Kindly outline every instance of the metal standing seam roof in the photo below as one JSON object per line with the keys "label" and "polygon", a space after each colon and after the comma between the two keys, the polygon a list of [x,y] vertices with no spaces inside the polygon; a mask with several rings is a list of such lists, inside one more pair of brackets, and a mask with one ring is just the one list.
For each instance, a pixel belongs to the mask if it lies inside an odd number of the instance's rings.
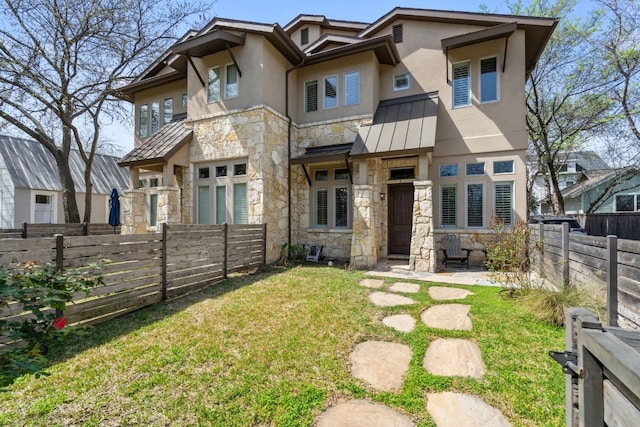
{"label": "metal standing seam roof", "polygon": [[[15,187],[20,188],[54,191],[61,191],[62,187],[54,157],[43,145],[36,141],[13,137],[0,135],[0,156]],[[127,168],[122,168],[117,165],[117,158],[112,156],[96,154],[92,168],[92,175],[93,193],[109,195],[114,187],[120,192],[127,190],[129,183],[129,174]],[[75,191],[81,193],[85,192],[84,176],[85,164],[78,150],[71,150],[69,158],[70,169],[75,186]]]}
{"label": "metal standing seam roof", "polygon": [[351,157],[368,157],[403,153],[412,154],[423,151],[432,151],[435,144],[435,137],[437,120],[438,98],[437,93],[429,93],[382,101],[378,105],[371,125],[360,127],[352,149],[350,153]]}
{"label": "metal standing seam roof", "polygon": [[186,143],[190,141],[193,133],[192,129],[185,127],[185,119],[177,119],[164,126],[155,134],[138,147],[130,152],[118,161],[118,164],[122,166],[138,166],[163,163],[167,160]]}

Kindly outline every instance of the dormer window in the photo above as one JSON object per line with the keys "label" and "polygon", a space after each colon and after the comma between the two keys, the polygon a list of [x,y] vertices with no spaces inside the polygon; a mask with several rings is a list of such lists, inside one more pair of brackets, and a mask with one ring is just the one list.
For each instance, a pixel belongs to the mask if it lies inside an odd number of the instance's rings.
{"label": "dormer window", "polygon": [[301,45],[305,45],[309,43],[309,32],[308,28],[305,28],[301,30],[300,35],[300,41]]}
{"label": "dormer window", "polygon": [[403,40],[403,24],[399,24],[392,27],[392,31],[394,43],[401,43]]}

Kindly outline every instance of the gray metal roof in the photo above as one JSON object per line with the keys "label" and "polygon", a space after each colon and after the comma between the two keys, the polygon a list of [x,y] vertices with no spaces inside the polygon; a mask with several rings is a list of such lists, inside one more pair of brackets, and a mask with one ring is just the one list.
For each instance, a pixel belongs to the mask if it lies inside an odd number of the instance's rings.
{"label": "gray metal roof", "polygon": [[369,126],[363,126],[359,130],[350,154],[354,157],[361,157],[400,154],[414,154],[424,151],[432,151],[435,144],[435,137],[437,120],[438,98],[437,93],[423,94],[388,100],[380,102],[374,116],[373,123]]}
{"label": "gray metal roof", "polygon": [[343,160],[341,161],[346,161],[353,145],[352,143],[347,143],[345,144],[341,144],[308,148],[306,149],[304,154],[298,157],[291,159],[291,164],[305,164],[318,163]]}
{"label": "gray metal roof", "polygon": [[[0,135],[0,154],[15,188],[23,188],[56,191],[61,191],[62,187],[53,155],[41,144],[36,141],[13,137]],[[129,187],[129,173],[127,168],[122,168],[117,165],[117,158],[112,156],[96,154],[92,169],[93,193],[102,194],[110,194],[114,187],[121,193]],[[69,161],[76,192],[85,193],[84,175],[85,165],[80,154],[77,150],[71,150]]]}
{"label": "gray metal roof", "polygon": [[118,161],[118,164],[125,166],[141,166],[162,163],[166,161],[178,150],[186,143],[190,141],[193,133],[192,129],[185,127],[185,119],[181,118],[173,121],[162,127],[158,132]]}

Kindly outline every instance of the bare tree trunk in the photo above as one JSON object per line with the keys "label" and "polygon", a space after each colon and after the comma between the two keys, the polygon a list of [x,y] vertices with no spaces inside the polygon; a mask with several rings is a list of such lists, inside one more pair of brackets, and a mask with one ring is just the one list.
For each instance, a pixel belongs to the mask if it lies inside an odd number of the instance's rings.
{"label": "bare tree trunk", "polygon": [[86,163],[84,178],[85,180],[85,190],[86,188],[85,197],[85,204],[84,217],[83,222],[89,223],[91,222],[92,206],[92,188],[93,188],[91,180],[92,163]]}
{"label": "bare tree trunk", "polygon": [[76,198],[75,185],[73,181],[69,164],[68,155],[66,155],[60,150],[56,150],[54,154],[62,187],[62,199],[65,215],[65,223],[80,223],[80,217],[77,205]]}

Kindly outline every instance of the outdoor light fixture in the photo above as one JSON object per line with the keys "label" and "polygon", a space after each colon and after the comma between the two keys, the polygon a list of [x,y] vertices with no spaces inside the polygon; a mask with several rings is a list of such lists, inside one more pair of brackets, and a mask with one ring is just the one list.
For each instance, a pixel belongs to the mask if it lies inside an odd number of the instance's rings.
{"label": "outdoor light fixture", "polygon": [[380,194],[380,200],[383,200],[384,202],[386,195],[386,193],[382,192]]}

